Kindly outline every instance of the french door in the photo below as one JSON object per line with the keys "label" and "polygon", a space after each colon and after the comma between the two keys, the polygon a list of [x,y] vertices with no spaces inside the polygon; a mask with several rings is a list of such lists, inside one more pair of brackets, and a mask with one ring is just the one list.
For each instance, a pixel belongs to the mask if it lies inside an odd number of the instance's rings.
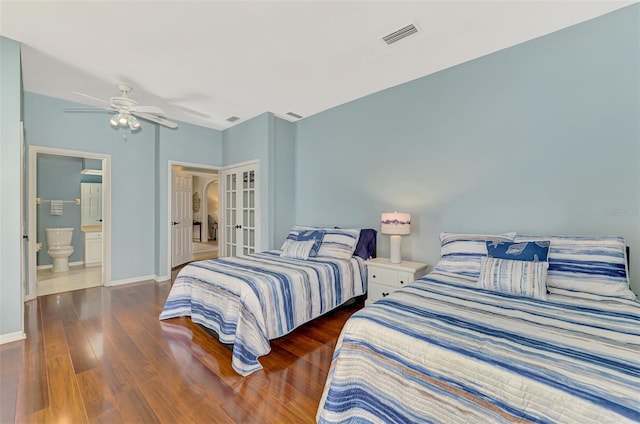
{"label": "french door", "polygon": [[258,163],[225,169],[221,172],[222,190],[223,196],[222,200],[223,224],[221,241],[223,245],[221,250],[222,256],[233,256],[250,254],[255,252],[259,233],[258,182]]}

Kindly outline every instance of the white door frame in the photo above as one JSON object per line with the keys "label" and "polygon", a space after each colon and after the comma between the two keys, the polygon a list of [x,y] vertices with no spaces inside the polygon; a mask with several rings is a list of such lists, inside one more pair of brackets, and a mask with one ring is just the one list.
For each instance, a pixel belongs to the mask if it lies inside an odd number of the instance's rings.
{"label": "white door frame", "polygon": [[167,266],[165,275],[171,277],[172,261],[172,248],[171,221],[172,209],[171,211],[172,203],[172,166],[180,166],[188,168],[197,168],[205,170],[219,171],[222,167],[180,161],[168,160],[167,165],[167,203],[166,207],[167,211],[167,219],[166,223],[167,233],[167,244],[166,248],[167,256]]}
{"label": "white door frame", "polygon": [[36,257],[37,229],[36,216],[37,154],[47,154],[103,160],[103,173],[102,177],[103,189],[103,248],[102,281],[104,286],[110,286],[111,282],[111,155],[88,152],[32,145],[28,146],[29,156],[28,206],[28,274],[29,293],[25,297],[25,301],[37,298]]}

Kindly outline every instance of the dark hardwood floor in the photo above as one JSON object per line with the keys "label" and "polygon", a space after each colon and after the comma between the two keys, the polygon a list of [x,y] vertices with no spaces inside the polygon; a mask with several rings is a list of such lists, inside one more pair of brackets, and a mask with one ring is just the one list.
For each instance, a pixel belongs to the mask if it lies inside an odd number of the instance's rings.
{"label": "dark hardwood floor", "polygon": [[348,317],[363,306],[361,302],[342,308],[301,327],[292,333],[271,343],[272,353],[260,359],[265,368],[247,377],[238,376],[231,367],[231,351],[201,327],[184,318],[160,321],[158,317],[170,288],[170,283],[145,282],[112,288],[97,287],[41,297],[25,304],[25,329],[28,339],[0,346],[0,423],[29,422],[78,423],[89,422],[182,423],[197,422],[296,423],[315,422],[315,416],[337,338]]}

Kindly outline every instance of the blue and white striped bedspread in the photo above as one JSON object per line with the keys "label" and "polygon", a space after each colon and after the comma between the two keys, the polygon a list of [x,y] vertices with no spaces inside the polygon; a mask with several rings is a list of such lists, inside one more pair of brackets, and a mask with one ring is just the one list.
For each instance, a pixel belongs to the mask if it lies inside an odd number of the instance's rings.
{"label": "blue and white striped bedspread", "polygon": [[432,273],[353,315],[346,324],[338,341],[317,416],[318,423],[359,422],[408,423],[412,422],[477,423],[509,422],[564,423],[624,423],[640,421],[640,304],[630,301],[599,301],[551,295],[547,301],[491,292],[476,288],[473,280],[449,274]]}
{"label": "blue and white striped bedspread", "polygon": [[240,375],[248,375],[262,367],[257,358],[270,352],[269,340],[285,335],[301,325],[331,310],[356,296],[364,294],[366,277],[363,259],[355,257],[350,259],[314,258],[303,260],[279,257],[279,251],[269,251],[250,255],[202,261],[189,264],[180,271],[172,287],[159,319],[165,319],[189,315],[193,321],[217,332],[222,343],[234,344],[232,366]]}

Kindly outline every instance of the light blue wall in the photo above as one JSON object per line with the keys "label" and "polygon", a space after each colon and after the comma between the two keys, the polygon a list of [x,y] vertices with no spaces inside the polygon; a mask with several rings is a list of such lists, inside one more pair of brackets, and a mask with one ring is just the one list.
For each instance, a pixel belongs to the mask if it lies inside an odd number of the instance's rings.
{"label": "light blue wall", "polygon": [[260,242],[257,250],[265,250],[273,247],[273,228],[271,224],[271,210],[269,204],[270,195],[269,190],[272,185],[269,182],[271,178],[270,171],[270,139],[274,116],[270,113],[265,113],[225,130],[222,135],[222,148],[223,164],[227,166],[254,160],[259,160],[259,201],[261,206],[260,225]]}
{"label": "light blue wall", "polygon": [[[300,224],[379,227],[380,212],[398,210],[412,213],[412,234],[403,240],[403,257],[435,264],[439,256],[439,231],[481,232],[512,231],[540,234],[614,234],[624,236],[632,250],[632,284],[640,294],[640,28],[640,5],[635,5],[558,32],[328,110],[298,122],[296,144],[296,222]],[[388,256],[388,236],[379,236],[379,255]]]}
{"label": "light blue wall", "polygon": [[0,130],[0,294],[0,336],[15,339],[23,333],[23,320],[20,254],[22,246],[20,206],[22,197],[19,184],[20,178],[21,149],[20,136],[21,106],[21,85],[20,48],[17,42],[0,36],[0,115],[1,119]]}
{"label": "light blue wall", "polygon": [[277,117],[270,113],[265,113],[225,130],[222,135],[223,145],[222,149],[224,166],[228,166],[252,160],[259,160],[259,199],[261,211],[260,222],[260,241],[259,250],[279,248],[294,222],[294,204],[295,168],[293,162],[295,158],[295,127],[292,123]]}
{"label": "light blue wall", "polygon": [[168,214],[168,190],[170,182],[170,176],[168,170],[169,160],[174,161],[201,165],[218,167],[222,166],[222,131],[206,128],[185,123],[181,123],[178,129],[174,130],[163,127],[159,128],[157,143],[157,162],[158,176],[156,180],[157,184],[157,205],[156,210],[158,222],[156,237],[158,249],[157,256],[159,258],[156,273],[161,276],[165,275],[168,268],[167,246],[168,240],[168,224],[170,218]]}
{"label": "light blue wall", "polygon": [[291,228],[295,223],[295,125],[288,121],[274,117],[273,158],[272,162],[273,176],[273,198],[272,203],[274,207],[273,214],[273,248],[279,248],[286,237]]}
{"label": "light blue wall", "polygon": [[[73,157],[39,154],[37,158],[37,187],[36,196],[48,200],[73,200],[81,197],[80,183],[82,175],[83,159],[78,157]],[[47,253],[48,245],[46,241],[45,228],[57,228],[70,227],[74,228],[72,239],[73,253],[69,258],[69,262],[83,261],[83,234],[80,230],[81,218],[81,207],[73,203],[63,203],[63,214],[59,216],[50,214],[50,202],[43,202],[37,207],[37,241],[42,242],[43,247],[37,255],[37,265],[52,265],[52,259]]]}
{"label": "light blue wall", "polygon": [[27,144],[111,155],[112,229],[112,280],[117,281],[157,275],[164,276],[167,260],[166,235],[163,220],[167,210],[167,183],[166,168],[168,160],[188,160],[198,163],[214,165],[220,162],[220,131],[181,123],[176,131],[160,129],[154,124],[144,122],[142,130],[135,133],[122,129],[112,129],[107,122],[108,114],[91,114],[65,113],[63,108],[79,104],[27,92],[23,95],[25,99],[25,127]]}

